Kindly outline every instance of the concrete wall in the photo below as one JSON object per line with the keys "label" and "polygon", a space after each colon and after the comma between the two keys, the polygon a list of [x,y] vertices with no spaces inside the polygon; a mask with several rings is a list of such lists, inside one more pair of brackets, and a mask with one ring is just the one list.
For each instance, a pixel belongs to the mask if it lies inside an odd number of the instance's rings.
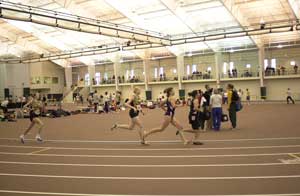
{"label": "concrete wall", "polygon": [[195,56],[187,57],[184,58],[184,65],[185,65],[184,69],[184,73],[183,75],[187,76],[187,65],[190,65],[190,75],[192,72],[192,65],[195,64],[197,69],[197,71],[204,73],[206,70],[207,72],[208,67],[211,67],[212,69],[211,74],[215,79],[215,58],[214,54],[207,54],[205,55],[199,55]]}
{"label": "concrete wall", "polygon": [[287,87],[288,88],[290,88],[294,97],[298,100],[300,100],[300,78],[296,79],[295,78],[293,79],[269,79],[265,80],[265,85],[267,88],[267,99],[272,100],[285,100],[286,98]]}
{"label": "concrete wall", "polygon": [[32,92],[38,91],[42,91],[43,93],[52,94],[58,94],[63,93],[65,82],[64,68],[58,65],[51,62],[41,62],[37,63],[34,63],[30,64],[30,75],[31,79],[35,77],[41,77],[39,78],[50,77],[58,77],[58,83],[56,84],[44,84],[43,80],[42,79],[40,84],[31,84],[30,87],[32,90]]}
{"label": "concrete wall", "polygon": [[23,88],[28,88],[30,85],[30,68],[28,64],[6,64],[4,69],[2,66],[2,72],[6,74],[5,77],[5,85],[4,83],[5,88],[9,88],[10,93],[13,97],[18,96],[23,96]]}
{"label": "concrete wall", "polygon": [[0,62],[0,100],[4,99],[4,91],[6,84],[6,66],[5,64],[1,64]]}
{"label": "concrete wall", "polygon": [[[242,73],[246,71],[255,72],[257,73],[258,71],[258,51],[256,50],[253,50],[249,51],[245,51],[229,53],[223,53],[222,55],[223,63],[226,62],[229,64],[230,61],[234,63],[234,67],[238,70],[237,71]],[[252,65],[251,66],[251,68],[249,69],[245,66],[248,64]],[[223,66],[220,71],[223,73]],[[227,70],[229,69],[229,65],[227,66]]]}
{"label": "concrete wall", "polygon": [[300,48],[283,48],[279,49],[272,49],[266,50],[265,54],[265,58],[268,59],[270,64],[271,59],[275,58],[277,66],[281,65],[285,67],[287,71],[293,71],[293,66],[291,65],[291,61],[295,61],[298,66],[300,66]]}

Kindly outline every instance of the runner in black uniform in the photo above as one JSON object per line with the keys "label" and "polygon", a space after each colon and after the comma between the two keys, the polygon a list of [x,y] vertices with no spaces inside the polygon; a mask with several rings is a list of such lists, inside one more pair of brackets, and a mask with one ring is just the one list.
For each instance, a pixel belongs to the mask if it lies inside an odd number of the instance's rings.
{"label": "runner in black uniform", "polygon": [[139,128],[139,130],[138,132],[140,137],[141,143],[142,144],[146,144],[143,138],[143,127],[139,117],[140,110],[142,112],[140,105],[140,98],[139,96],[141,92],[139,88],[135,88],[133,93],[134,93],[131,97],[125,104],[129,109],[130,107],[129,114],[131,120],[129,125],[125,124],[117,124],[117,123],[112,126],[111,130],[117,129],[117,128],[129,130],[133,130],[136,124]]}
{"label": "runner in black uniform", "polygon": [[[166,100],[161,102],[161,107],[165,112],[165,117],[162,125],[161,126],[161,127],[153,129],[152,130],[148,132],[144,132],[144,139],[150,135],[154,133],[161,132],[165,130],[169,125],[170,123],[177,128],[179,134],[184,144],[184,145],[188,144],[188,140],[186,140],[182,132],[183,127],[179,124],[175,118],[175,110],[176,106],[175,102],[176,100],[174,97],[174,93],[175,95],[173,88],[168,88],[163,92],[167,94],[167,98]],[[163,106],[166,105],[167,109]]]}
{"label": "runner in black uniform", "polygon": [[[30,119],[31,123],[27,130],[20,136],[20,139],[23,144],[25,143],[25,137],[33,127],[36,124],[38,124],[39,128],[38,134],[36,136],[36,140],[37,142],[41,142],[43,141],[40,135],[41,132],[44,126],[43,122],[41,121],[39,117],[41,113],[42,104],[37,95],[34,95],[29,101],[28,103],[24,105],[24,108],[26,108],[30,110]],[[29,108],[30,107],[32,108]]]}
{"label": "runner in black uniform", "polygon": [[[196,140],[199,138],[200,131],[199,129],[203,123],[201,123],[200,116],[201,110],[200,112],[200,107],[201,107],[199,102],[200,94],[198,90],[195,90],[188,94],[192,97],[192,103],[191,101],[189,116],[188,115],[189,122],[191,125],[192,129],[184,129],[183,132],[185,132],[194,133],[195,135],[193,142],[194,145],[200,145],[204,144]],[[177,136],[179,133],[179,131],[177,131]]]}

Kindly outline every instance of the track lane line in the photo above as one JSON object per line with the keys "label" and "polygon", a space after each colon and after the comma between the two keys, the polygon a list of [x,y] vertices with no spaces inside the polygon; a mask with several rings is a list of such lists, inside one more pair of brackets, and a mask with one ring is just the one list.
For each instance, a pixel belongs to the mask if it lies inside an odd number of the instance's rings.
{"label": "track lane line", "polygon": [[271,163],[254,163],[234,164],[182,164],[174,165],[162,164],[164,165],[158,164],[147,165],[137,164],[87,164],[78,164],[58,163],[38,162],[24,162],[4,161],[0,161],[0,164],[6,164],[27,165],[34,165],[55,166],[64,166],[85,167],[115,167],[144,168],[156,168],[171,167],[175,168],[184,167],[238,167],[259,166],[277,166],[284,165],[288,166],[289,165],[300,165],[300,161],[299,163],[285,163],[281,162]]}
{"label": "track lane line", "polygon": [[50,147],[46,147],[40,150],[34,151],[27,154],[37,154],[41,152],[44,152],[51,149]]}
{"label": "track lane line", "polygon": [[[49,139],[43,141],[49,142],[53,142],[60,143],[58,142],[65,143],[140,143],[140,141],[134,140],[127,140],[123,141],[113,140],[71,140],[73,139],[68,140],[63,140]],[[278,138],[251,138],[247,139],[247,138],[234,139],[212,140],[214,139],[208,140],[210,139],[205,140],[201,140],[201,141],[206,142],[231,142],[250,141],[266,141],[271,140],[269,141],[276,140],[300,140],[300,137],[280,137]],[[150,141],[148,142],[155,143],[182,143],[182,141],[180,140],[153,140],[155,141]],[[0,138],[0,140],[4,140],[19,141],[19,138]],[[36,141],[33,139],[25,139],[28,141]]]}
{"label": "track lane line", "polygon": [[0,190],[0,193],[6,193],[23,194],[42,195],[51,195],[70,196],[300,196],[300,193],[295,193],[277,194],[250,194],[240,195],[242,194],[230,195],[151,195],[145,194],[141,195],[127,194],[96,194],[78,193],[67,193],[49,192],[38,192],[26,191],[8,190]]}
{"label": "track lane line", "polygon": [[296,178],[300,178],[300,175],[291,175],[271,176],[241,176],[235,177],[237,176],[223,177],[131,177],[113,176],[115,177],[109,176],[77,176],[57,175],[44,175],[30,174],[10,173],[0,173],[0,176],[5,176],[26,177],[47,178],[53,178],[74,179],[92,179],[113,180],[232,180],[239,179],[237,180],[244,179],[285,179]]}
{"label": "track lane line", "polygon": [[28,148],[39,149],[50,148],[53,150],[82,150],[97,151],[95,150],[104,151],[195,151],[216,150],[230,150],[251,149],[260,149],[281,148],[296,148],[300,147],[300,145],[288,145],[268,146],[258,146],[238,147],[218,147],[198,148],[145,148],[95,148],[89,148],[69,147],[61,147],[41,146],[42,147],[36,146],[31,146],[11,145],[0,145],[0,147],[11,148]]}
{"label": "track lane line", "polygon": [[299,152],[278,153],[273,153],[253,154],[231,154],[223,155],[225,154],[209,155],[89,155],[69,154],[38,154],[18,153],[4,152],[0,152],[0,155],[9,155],[30,156],[37,156],[58,157],[80,157],[101,158],[200,158],[221,157],[247,157],[268,156],[275,156],[293,154],[299,154]]}

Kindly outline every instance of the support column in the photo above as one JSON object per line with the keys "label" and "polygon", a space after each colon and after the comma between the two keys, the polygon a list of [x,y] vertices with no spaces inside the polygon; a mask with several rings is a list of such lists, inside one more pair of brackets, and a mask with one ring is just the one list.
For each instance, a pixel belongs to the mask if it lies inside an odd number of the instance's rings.
{"label": "support column", "polygon": [[177,63],[177,72],[178,80],[179,90],[182,90],[183,89],[182,84],[182,79],[184,71],[184,53],[179,53],[181,54],[178,54],[176,59]]}
{"label": "support column", "polygon": [[72,67],[68,66],[66,66],[65,69],[65,78],[66,82],[65,80],[66,86],[66,91],[70,91],[71,90],[72,80]]}
{"label": "support column", "polygon": [[121,63],[120,64],[121,57],[119,52],[118,51],[115,55],[114,60],[114,65],[113,63],[114,68],[113,66],[114,69],[115,83],[116,90],[119,91],[119,80],[118,82],[119,71]]}
{"label": "support column", "polygon": [[5,90],[3,89],[7,88],[7,80],[6,76],[7,76],[6,68],[6,64],[2,63],[4,64],[0,63],[0,99],[3,100],[5,98],[4,93]]}
{"label": "support column", "polygon": [[143,63],[144,80],[145,86],[145,90],[148,91],[149,89],[150,73],[150,53],[147,49],[145,52]]}
{"label": "support column", "polygon": [[260,46],[259,49],[258,53],[259,65],[259,70],[260,86],[260,91],[261,99],[263,100],[267,99],[267,90],[265,86],[264,85],[264,63],[265,53],[264,46]]}
{"label": "support column", "polygon": [[264,85],[264,63],[265,53],[264,46],[260,46],[258,52],[258,57],[259,63],[258,61],[259,70],[260,86],[263,87]]}
{"label": "support column", "polygon": [[222,56],[222,52],[219,51],[215,53],[215,75],[217,84],[217,88],[220,88],[220,83],[221,73],[223,61]]}
{"label": "support column", "polygon": [[93,78],[95,78],[95,65],[94,64],[90,64],[89,66],[88,64],[88,70],[90,84],[89,82],[89,93],[92,92]]}

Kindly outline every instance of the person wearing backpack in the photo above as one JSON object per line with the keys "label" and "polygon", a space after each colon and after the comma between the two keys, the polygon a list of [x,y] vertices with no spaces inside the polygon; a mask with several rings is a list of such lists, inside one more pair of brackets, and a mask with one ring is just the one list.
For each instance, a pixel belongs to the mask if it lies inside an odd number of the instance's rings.
{"label": "person wearing backpack", "polygon": [[235,130],[237,125],[236,108],[236,104],[239,100],[239,98],[238,93],[234,90],[234,86],[232,84],[228,84],[227,86],[228,102],[228,108],[230,121],[232,126],[231,129],[234,130]]}

